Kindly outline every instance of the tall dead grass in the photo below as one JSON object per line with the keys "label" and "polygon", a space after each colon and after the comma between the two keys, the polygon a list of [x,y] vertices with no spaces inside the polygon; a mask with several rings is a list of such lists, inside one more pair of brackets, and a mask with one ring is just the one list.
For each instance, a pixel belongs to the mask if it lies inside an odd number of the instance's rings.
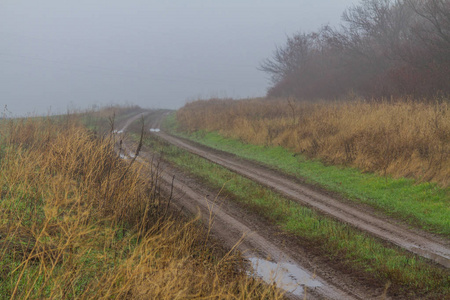
{"label": "tall dead grass", "polygon": [[450,106],[448,101],[432,102],[417,102],[406,100],[375,102],[351,101],[312,103],[295,101],[291,99],[254,99],[237,101],[212,99],[207,101],[203,100],[189,103],[177,112],[177,118],[182,128],[191,132],[200,130],[217,131],[224,136],[241,140],[251,144],[282,146],[332,164],[343,164],[386,175],[409,177],[422,181],[432,181],[448,187],[450,180]]}
{"label": "tall dead grass", "polygon": [[133,165],[126,173],[127,163],[119,159],[113,149],[113,137],[98,138],[79,125],[75,116],[59,119],[51,118],[12,120],[3,120],[0,126],[0,183],[1,189],[0,212],[0,299],[7,299],[64,299],[68,298],[97,299],[109,298],[160,299],[212,298],[216,299],[281,298],[281,293],[274,288],[262,285],[260,281],[248,277],[239,269],[240,257],[234,254],[225,256],[223,250],[205,247],[202,231],[192,222],[182,222],[162,213],[165,199],[155,191],[156,187],[152,181],[139,175],[139,167]]}

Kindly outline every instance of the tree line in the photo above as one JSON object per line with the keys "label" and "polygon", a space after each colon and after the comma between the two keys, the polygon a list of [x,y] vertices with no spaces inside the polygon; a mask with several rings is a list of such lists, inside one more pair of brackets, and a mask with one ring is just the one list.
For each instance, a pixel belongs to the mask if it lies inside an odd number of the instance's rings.
{"label": "tree line", "polygon": [[324,26],[314,32],[295,34],[287,38],[285,45],[276,48],[272,56],[261,63],[260,69],[270,74],[273,85],[268,91],[268,97],[283,97],[290,96],[307,99],[334,99],[353,93],[363,97],[378,98],[396,96],[432,97],[438,94],[450,94],[450,0],[363,0],[348,9],[342,15],[343,23],[337,28]]}

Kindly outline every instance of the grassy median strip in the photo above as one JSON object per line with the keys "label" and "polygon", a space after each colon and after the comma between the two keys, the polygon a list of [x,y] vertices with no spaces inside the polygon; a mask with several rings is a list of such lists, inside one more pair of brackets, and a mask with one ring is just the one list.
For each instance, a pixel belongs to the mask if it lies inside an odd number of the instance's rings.
{"label": "grassy median strip", "polygon": [[251,211],[255,211],[262,216],[285,231],[305,239],[319,251],[330,258],[339,261],[346,267],[365,274],[369,278],[376,279],[381,285],[391,281],[391,289],[398,293],[433,297],[443,295],[450,296],[450,271],[429,264],[425,260],[397,248],[384,246],[382,242],[348,226],[321,215],[308,208],[303,207],[252,181],[188,152],[170,145],[156,138],[150,137],[145,143],[153,149],[164,153],[164,158],[181,168],[198,177],[213,187],[219,189],[226,182],[224,191],[233,197],[230,197]]}
{"label": "grassy median strip", "polygon": [[386,214],[428,231],[450,237],[450,188],[442,188],[433,183],[424,183],[416,184],[414,180],[402,178],[398,179],[380,176],[372,173],[364,173],[354,168],[335,166],[327,166],[317,160],[310,160],[301,155],[297,155],[282,147],[260,146],[243,143],[237,140],[225,138],[214,132],[197,132],[188,135],[177,130],[176,115],[172,114],[165,121],[164,126],[173,134],[181,136],[207,146],[234,154],[243,158],[259,162],[280,170],[288,174],[303,178],[311,183],[319,185],[329,190],[336,192],[353,201],[367,204]]}

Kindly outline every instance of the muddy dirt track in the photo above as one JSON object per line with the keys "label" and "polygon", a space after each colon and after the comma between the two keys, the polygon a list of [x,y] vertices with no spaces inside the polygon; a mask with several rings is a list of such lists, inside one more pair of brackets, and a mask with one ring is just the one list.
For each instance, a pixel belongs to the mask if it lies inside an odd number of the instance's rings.
{"label": "muddy dirt track", "polygon": [[[172,189],[173,182],[173,202],[176,207],[194,216],[200,214],[203,223],[207,226],[211,225],[211,235],[229,249],[236,247],[252,264],[254,269],[267,269],[257,273],[261,276],[271,277],[270,272],[276,272],[280,274],[276,279],[288,292],[287,296],[292,299],[303,299],[306,290],[307,299],[375,299],[381,295],[383,290],[379,288],[369,288],[356,283],[353,278],[342,276],[328,266],[326,262],[320,262],[318,258],[293,245],[289,245],[290,241],[279,232],[267,225],[255,215],[251,215],[219,195],[217,191],[208,190],[201,182],[163,162],[159,162],[162,172],[158,175],[163,188],[168,192]],[[149,166],[157,155],[144,148],[138,157],[138,161]],[[125,140],[123,144],[124,156],[132,157],[134,152],[133,143]],[[139,114],[125,121],[122,125],[120,132],[126,132],[129,125],[140,119],[143,115]],[[268,282],[271,278],[265,278]]]}
{"label": "muddy dirt track", "polygon": [[[339,274],[311,254],[289,244],[276,230],[267,226],[255,216],[249,215],[220,197],[214,198],[214,191],[209,191],[198,182],[188,176],[180,176],[180,171],[166,165],[161,179],[168,184],[172,182],[172,174],[177,174],[174,187],[178,195],[177,205],[195,214],[199,209],[206,224],[211,221],[210,215],[214,216],[214,223],[212,229],[214,236],[223,241],[226,246],[233,247],[245,235],[239,246],[249,260],[257,258],[262,259],[269,257],[272,262],[282,265],[289,271],[287,277],[297,279],[285,284],[298,284],[299,288],[289,288],[292,297],[301,296],[305,285],[309,298],[344,299],[367,299],[380,297],[382,290],[360,286],[351,276]],[[293,200],[353,226],[414,253],[431,259],[447,268],[450,268],[450,256],[449,241],[420,231],[410,229],[389,219],[377,216],[368,210],[343,202],[303,184],[295,179],[255,163],[240,159],[232,155],[205,147],[167,134],[158,130],[161,121],[164,116],[163,112],[153,111],[137,115],[127,120],[122,130],[126,131],[127,127],[139,118],[147,116],[147,130],[153,128],[152,133],[172,144],[227,168],[268,187]],[[152,154],[144,151],[140,158],[141,162],[149,161]],[[270,263],[264,260],[260,260],[261,265]]]}

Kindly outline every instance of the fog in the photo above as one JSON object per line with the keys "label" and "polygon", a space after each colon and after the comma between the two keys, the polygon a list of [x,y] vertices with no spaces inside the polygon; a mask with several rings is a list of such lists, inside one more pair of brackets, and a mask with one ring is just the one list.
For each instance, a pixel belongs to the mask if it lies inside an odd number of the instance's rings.
{"label": "fog", "polygon": [[267,75],[257,69],[261,61],[273,54],[276,45],[284,44],[287,35],[315,30],[322,25],[338,26],[343,10],[355,1],[347,0],[296,0],[247,0],[210,1],[194,0],[161,1],[141,0],[91,0],[65,1],[1,0],[0,5],[0,89],[1,109],[13,115],[63,113],[69,109],[80,109],[111,104],[135,104],[149,108],[177,108],[196,98],[223,97],[242,98],[264,96],[270,83]]}

